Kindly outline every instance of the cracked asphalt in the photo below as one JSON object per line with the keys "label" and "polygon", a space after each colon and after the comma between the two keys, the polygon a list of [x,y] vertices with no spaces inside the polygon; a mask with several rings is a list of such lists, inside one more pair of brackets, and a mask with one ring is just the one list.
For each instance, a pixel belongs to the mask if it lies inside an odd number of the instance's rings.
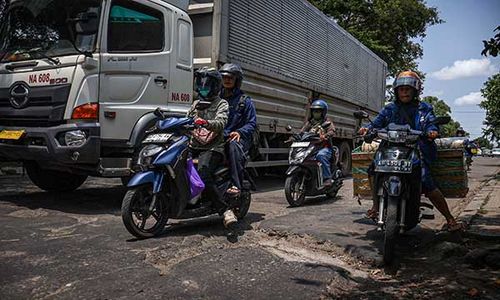
{"label": "cracked asphalt", "polygon": [[[363,201],[361,207],[352,197],[352,180],[347,179],[337,199],[320,197],[312,199],[302,208],[288,208],[282,189],[284,178],[261,176],[258,181],[259,191],[253,195],[253,202],[247,218],[239,224],[236,236],[228,234],[219,217],[209,217],[191,220],[173,221],[159,238],[136,241],[123,227],[120,215],[121,200],[126,191],[116,179],[91,178],[79,189],[73,193],[53,194],[44,192],[32,185],[28,178],[20,175],[7,175],[0,178],[0,299],[229,299],[309,299],[334,297],[374,279],[380,264],[381,235],[372,224],[361,217],[371,203]],[[408,237],[401,251],[405,253],[434,239],[443,220],[439,217],[433,221],[425,223]],[[471,193],[496,172],[500,159],[477,158],[470,176]],[[464,199],[448,199],[453,211],[457,214],[464,205]]]}

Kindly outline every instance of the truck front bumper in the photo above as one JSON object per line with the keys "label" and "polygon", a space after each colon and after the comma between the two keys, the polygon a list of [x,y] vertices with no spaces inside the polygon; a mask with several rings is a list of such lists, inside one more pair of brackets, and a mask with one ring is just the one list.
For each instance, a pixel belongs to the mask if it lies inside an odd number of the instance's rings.
{"label": "truck front bumper", "polygon": [[[0,126],[0,131],[5,130],[24,130],[25,134],[18,140],[0,140],[0,158],[10,161],[24,161],[29,160],[38,161],[42,161],[53,164],[75,165],[92,164],[97,164],[100,156],[100,127],[98,123],[80,123],[78,124],[67,124],[51,127],[29,127],[25,128],[19,127],[4,127]],[[64,135],[66,132],[80,130],[86,133],[86,140],[81,146],[75,147],[64,145]]]}

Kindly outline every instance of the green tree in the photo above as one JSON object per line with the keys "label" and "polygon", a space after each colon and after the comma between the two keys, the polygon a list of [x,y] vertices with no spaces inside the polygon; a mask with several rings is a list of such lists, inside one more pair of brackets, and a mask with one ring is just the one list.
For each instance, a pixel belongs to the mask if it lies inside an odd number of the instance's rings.
{"label": "green tree", "polygon": [[483,129],[483,137],[491,139],[493,141],[500,142],[500,72],[488,79],[484,84],[483,89],[481,89],[481,93],[484,99],[479,105],[482,108],[486,110],[486,116],[485,120],[482,124],[486,125],[486,129]]}
{"label": "green tree", "polygon": [[424,0],[309,0],[326,14],[331,16],[336,22],[388,63],[389,73],[393,76],[399,72],[408,69],[417,70],[418,65],[416,60],[422,57],[424,51],[418,41],[419,38],[421,42],[426,35],[426,31],[429,26],[443,22],[439,17],[436,7],[427,7]]}
{"label": "green tree", "polygon": [[482,55],[487,56],[488,54],[494,57],[496,57],[500,51],[500,26],[498,26],[493,32],[498,31],[498,33],[492,38],[488,41],[484,40],[483,41],[484,48],[481,53]]}
{"label": "green tree", "polygon": [[[421,100],[428,103],[432,105],[436,116],[447,116],[451,117],[451,110],[449,106],[442,100],[436,97],[432,96],[426,96]],[[445,125],[441,125],[440,132],[441,137],[451,137],[455,136],[457,129],[461,126],[459,122],[451,119],[449,123]]]}
{"label": "green tree", "polygon": [[487,139],[484,137],[479,137],[474,140],[477,145],[481,148],[486,148],[491,149],[493,148],[493,144]]}

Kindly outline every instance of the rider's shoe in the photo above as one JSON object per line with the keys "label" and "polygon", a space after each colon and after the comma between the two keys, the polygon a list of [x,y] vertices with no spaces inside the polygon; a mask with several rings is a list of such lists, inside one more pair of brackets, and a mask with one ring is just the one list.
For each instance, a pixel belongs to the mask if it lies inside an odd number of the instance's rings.
{"label": "rider's shoe", "polygon": [[226,228],[227,228],[238,221],[237,218],[234,213],[231,209],[229,209],[223,213],[223,223]]}

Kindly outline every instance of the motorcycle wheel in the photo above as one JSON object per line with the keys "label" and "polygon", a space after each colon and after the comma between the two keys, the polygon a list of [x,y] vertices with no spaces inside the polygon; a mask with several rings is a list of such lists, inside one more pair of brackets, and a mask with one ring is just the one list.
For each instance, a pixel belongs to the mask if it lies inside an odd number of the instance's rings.
{"label": "motorcycle wheel", "polygon": [[122,215],[122,220],[129,233],[140,239],[150,238],[156,236],[162,232],[168,220],[168,215],[166,207],[166,202],[162,194],[159,193],[153,211],[148,211],[153,197],[152,185],[144,185],[128,190],[123,199],[121,211]]}
{"label": "motorcycle wheel", "polygon": [[234,212],[238,220],[242,220],[247,214],[249,210],[251,202],[251,193],[249,192],[242,192],[239,199],[240,202],[239,206],[234,209]]}
{"label": "motorcycle wheel", "polygon": [[388,200],[387,204],[385,222],[385,229],[384,248],[383,259],[385,264],[389,264],[393,261],[395,249],[396,244],[399,231],[398,220],[398,208],[399,198],[397,197],[388,196]]}
{"label": "motorcycle wheel", "polygon": [[304,175],[303,173],[293,173],[292,175],[287,177],[285,183],[285,195],[287,200],[291,207],[296,207],[300,206],[304,203],[305,199],[305,190],[300,190],[300,186],[302,182]]}

